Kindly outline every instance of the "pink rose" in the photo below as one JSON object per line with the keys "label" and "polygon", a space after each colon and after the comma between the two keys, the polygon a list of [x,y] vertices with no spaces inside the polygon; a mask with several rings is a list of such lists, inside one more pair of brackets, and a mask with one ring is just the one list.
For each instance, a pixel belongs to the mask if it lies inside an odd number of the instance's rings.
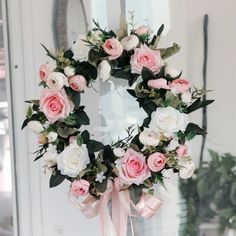
{"label": "pink rose", "polygon": [[149,168],[154,172],[156,172],[160,171],[164,168],[166,163],[166,159],[165,155],[159,152],[157,152],[152,154],[151,154],[148,159],[147,163]]}
{"label": "pink rose", "polygon": [[149,33],[149,28],[145,26],[141,26],[139,27],[135,30],[135,34],[137,34],[139,36],[144,35]]}
{"label": "pink rose", "polygon": [[48,64],[43,64],[45,65],[41,65],[39,71],[39,76],[42,81],[46,82],[49,74],[53,71],[50,69]]}
{"label": "pink rose", "polygon": [[150,88],[159,89],[166,89],[166,90],[170,89],[170,85],[169,87],[167,80],[166,79],[160,78],[161,79],[150,80],[148,81],[148,85]]}
{"label": "pink rose", "polygon": [[172,91],[173,91],[174,94],[182,94],[187,91],[189,90],[190,86],[189,81],[184,79],[175,79],[177,80],[173,80],[170,86]]}
{"label": "pink rose", "polygon": [[87,83],[85,78],[83,77],[85,76],[80,75],[76,75],[72,77],[69,80],[69,85],[74,91],[79,92],[83,91],[85,88]]}
{"label": "pink rose", "polygon": [[104,44],[103,47],[104,51],[109,55],[109,60],[113,60],[121,56],[122,52],[123,52],[123,48],[120,42],[115,38],[110,38],[112,39],[107,39]]}
{"label": "pink rose", "polygon": [[60,119],[61,118],[66,118],[74,108],[74,104],[69,100],[67,95],[64,89],[63,89],[59,91],[47,89],[43,89],[40,100],[40,109],[45,115],[50,122],[53,123]]}
{"label": "pink rose", "polygon": [[140,48],[136,48],[134,49],[134,53],[131,58],[130,62],[131,66],[131,72],[134,73],[141,74],[143,67],[146,67],[156,74],[159,73],[161,68],[164,64],[162,59],[160,55],[160,51],[150,49],[147,45],[141,45],[141,47]]}
{"label": "pink rose", "polygon": [[76,197],[83,196],[87,195],[89,190],[90,183],[86,180],[82,179],[78,180],[74,180],[72,183],[70,190],[70,194]]}
{"label": "pink rose", "polygon": [[119,173],[119,178],[122,183],[131,185],[132,184],[138,184],[136,185],[142,184],[145,180],[151,176],[151,174],[146,163],[146,158],[142,153],[134,151],[133,149],[129,148],[126,152],[124,156],[121,160],[120,162],[117,166]]}
{"label": "pink rose", "polygon": [[73,135],[75,136],[70,136],[69,141],[69,143],[72,143],[77,140],[77,136]]}
{"label": "pink rose", "polygon": [[188,149],[187,145],[180,145],[180,147],[176,150],[178,157],[183,157],[187,155],[188,153]]}

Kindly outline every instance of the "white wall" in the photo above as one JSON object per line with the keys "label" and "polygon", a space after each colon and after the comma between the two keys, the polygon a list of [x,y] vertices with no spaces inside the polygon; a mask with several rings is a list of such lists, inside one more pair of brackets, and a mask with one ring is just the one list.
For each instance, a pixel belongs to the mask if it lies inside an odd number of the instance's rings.
{"label": "white wall", "polygon": [[[8,0],[9,15],[11,56],[12,90],[14,117],[15,145],[20,216],[20,231],[22,236],[51,236],[62,235],[69,236],[80,235],[98,235],[98,220],[88,220],[76,209],[71,206],[67,200],[68,183],[54,189],[48,189],[48,177],[43,174],[39,167],[39,163],[32,163],[33,156],[28,154],[36,149],[36,141],[34,136],[26,131],[20,132],[20,125],[24,118],[25,106],[22,101],[39,96],[37,69],[47,59],[43,50],[40,46],[40,41],[50,48],[54,48],[52,24],[52,16],[53,0]],[[181,53],[169,61],[183,70],[185,76],[197,85],[201,85],[202,73],[203,37],[202,30],[203,14],[209,13],[209,47],[208,86],[214,90],[210,97],[216,97],[216,103],[209,108],[209,132],[207,146],[222,152],[231,152],[236,154],[236,149],[234,143],[236,136],[236,126],[234,122],[236,114],[233,102],[236,97],[234,90],[236,84],[235,75],[236,60],[234,60],[236,32],[234,23],[236,4],[235,0],[169,0],[169,6],[168,21],[169,30],[162,41],[162,45],[169,45],[174,41],[179,43],[182,47]],[[88,110],[95,127],[99,124],[98,113],[93,111],[99,107],[88,99],[99,96],[90,90],[83,102],[95,105]],[[194,143],[194,158],[198,160],[199,140]],[[198,112],[192,117],[201,123],[201,116]],[[118,25],[114,22],[109,22],[113,26]],[[164,22],[152,22],[159,25]],[[134,4],[133,8],[141,7]],[[164,3],[158,0],[158,5]],[[163,15],[159,19],[166,19]],[[147,3],[143,8],[149,7]],[[155,13],[155,7],[151,11]],[[94,14],[98,15],[94,8]],[[148,11],[144,13],[148,15]]]}

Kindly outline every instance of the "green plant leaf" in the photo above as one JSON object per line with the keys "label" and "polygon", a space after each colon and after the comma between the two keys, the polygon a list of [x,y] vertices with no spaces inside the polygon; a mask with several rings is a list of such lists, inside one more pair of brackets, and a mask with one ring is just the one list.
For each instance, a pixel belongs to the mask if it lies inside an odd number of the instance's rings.
{"label": "green plant leaf", "polygon": [[50,188],[56,187],[57,186],[62,183],[65,179],[66,178],[65,176],[61,174],[59,170],[55,169],[52,174],[50,178]]}
{"label": "green plant leaf", "polygon": [[95,184],[95,188],[96,188],[98,192],[103,193],[106,191],[107,187],[107,183],[108,183],[107,179],[105,179],[101,182],[103,183],[96,182]]}
{"label": "green plant leaf", "polygon": [[186,109],[186,113],[188,114],[192,113],[192,112],[197,110],[201,108],[209,105],[215,101],[213,100],[209,100],[201,101],[201,100],[199,97],[197,100],[188,107]]}
{"label": "green plant leaf", "polygon": [[102,143],[95,140],[90,140],[87,142],[87,146],[89,153],[94,153],[102,149],[104,146]]}
{"label": "green plant leaf", "polygon": [[147,82],[147,81],[151,80],[156,79],[156,77],[152,71],[145,67],[143,67],[141,74],[143,81]]}
{"label": "green plant leaf", "polygon": [[83,143],[87,144],[88,140],[89,142],[90,136],[90,135],[88,131],[86,130],[84,130],[81,134],[82,140],[83,138]]}
{"label": "green plant leaf", "polygon": [[180,51],[180,46],[178,44],[174,43],[173,42],[173,46],[163,49],[160,49],[162,59],[164,60]]}
{"label": "green plant leaf", "polygon": [[90,124],[90,120],[88,116],[85,111],[81,110],[77,110],[79,111],[76,111],[77,118],[77,122],[81,125],[88,125]]}
{"label": "green plant leaf", "polygon": [[77,136],[77,143],[80,147],[83,143],[83,139],[79,133]]}
{"label": "green plant leaf", "polygon": [[136,206],[139,203],[142,196],[142,188],[139,186],[134,184],[130,186],[129,189],[129,194],[131,199]]}

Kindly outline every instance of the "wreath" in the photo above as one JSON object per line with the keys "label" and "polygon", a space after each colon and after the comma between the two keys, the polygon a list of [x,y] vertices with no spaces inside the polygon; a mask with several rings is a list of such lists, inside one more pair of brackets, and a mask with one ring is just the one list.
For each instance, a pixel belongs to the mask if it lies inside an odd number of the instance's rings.
{"label": "wreath", "polygon": [[[205,131],[196,124],[189,122],[188,114],[212,103],[214,101],[202,99],[207,92],[203,89],[191,88],[188,80],[182,78],[182,72],[172,68],[167,64],[166,59],[178,52],[181,48],[175,43],[169,48],[159,48],[158,44],[165,25],[162,25],[154,36],[152,32],[148,26],[135,27],[132,15],[129,34],[127,24],[121,20],[121,24],[118,34],[110,30],[102,29],[98,22],[94,22],[95,27],[85,35],[84,39],[78,39],[70,49],[52,52],[45,47],[47,54],[55,63],[42,65],[39,70],[40,84],[43,88],[40,99],[27,101],[29,104],[22,128],[27,126],[38,135],[39,147],[35,160],[42,159],[46,170],[51,170],[50,187],[55,187],[67,179],[72,183],[69,192],[69,199],[81,209],[86,216],[91,217],[107,210],[106,204],[116,194],[119,200],[119,204],[114,200],[113,205],[117,206],[117,210],[125,209],[125,214],[149,218],[159,209],[161,202],[154,194],[153,184],[163,184],[164,179],[177,172],[181,178],[190,178],[194,172],[194,163],[190,157],[187,143],[197,135],[207,135]],[[130,87],[127,91],[138,103],[140,108],[146,112],[147,116],[138,128],[138,134],[135,134],[135,127],[127,127],[127,137],[109,145],[105,145],[99,141],[91,139],[92,135],[84,128],[91,123],[86,111],[85,106],[81,105],[81,96],[86,86],[90,87],[97,78],[106,81],[111,76],[127,80]]]}

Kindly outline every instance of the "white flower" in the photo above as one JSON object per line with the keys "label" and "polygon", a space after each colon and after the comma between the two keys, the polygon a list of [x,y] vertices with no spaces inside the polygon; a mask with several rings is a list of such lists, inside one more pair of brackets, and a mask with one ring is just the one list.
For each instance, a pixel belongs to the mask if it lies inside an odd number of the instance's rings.
{"label": "white flower", "polygon": [[113,152],[115,156],[119,157],[123,157],[125,154],[125,150],[122,148],[114,148]]}
{"label": "white flower", "polygon": [[64,151],[59,154],[58,160],[58,164],[57,166],[63,175],[66,175],[70,177],[77,177],[81,171],[85,169],[86,167],[90,162],[88,151],[85,144],[80,145],[82,146],[77,145],[76,141],[74,141],[68,146],[64,149]]}
{"label": "white flower", "polygon": [[43,132],[44,130],[43,125],[38,121],[29,121],[27,125],[29,129],[38,134],[39,133]]}
{"label": "white flower", "polygon": [[56,141],[56,140],[58,136],[59,135],[55,132],[51,131],[47,134],[48,142],[50,143]]}
{"label": "white flower", "polygon": [[170,107],[166,107],[162,108],[158,107],[155,112],[152,113],[151,117],[151,121],[149,127],[151,129],[159,133],[159,132],[163,133],[166,137],[170,137],[172,136],[179,131],[185,131],[186,127],[188,123],[188,116],[185,114],[174,108],[169,106]]}
{"label": "white flower", "polygon": [[66,66],[64,69],[64,74],[65,72],[66,76],[71,77],[75,75],[75,68],[71,66]]}
{"label": "white flower", "polygon": [[188,91],[184,92],[181,96],[182,102],[187,104],[191,103],[192,99],[192,94]]}
{"label": "white flower", "polygon": [[173,78],[175,78],[180,75],[180,71],[174,68],[169,68],[171,67],[167,66],[165,68],[165,76],[169,75],[170,76]]}
{"label": "white flower", "polygon": [[58,91],[62,89],[64,86],[64,85],[68,87],[69,85],[67,78],[63,73],[57,72],[53,72],[49,74],[46,85],[51,89],[54,89]]}
{"label": "white flower", "polygon": [[195,168],[195,164],[188,156],[187,158],[183,158],[179,159],[178,163],[179,167],[179,174],[180,178],[184,179],[188,179],[188,178],[192,177],[193,173],[194,175]]}
{"label": "white flower", "polygon": [[104,179],[106,179],[105,175],[104,177],[104,172],[99,172],[101,173],[97,174],[95,181],[101,183],[102,183]]}
{"label": "white flower", "polygon": [[129,35],[131,36],[127,36],[121,40],[121,44],[122,44],[124,50],[128,51],[132,50],[138,45],[139,41],[138,37],[135,35]]}
{"label": "white flower", "polygon": [[154,146],[154,147],[158,145],[160,141],[160,135],[154,131],[149,129],[146,129],[145,127],[144,131],[141,132],[139,136],[139,139],[142,144],[146,146]]}
{"label": "white flower", "polygon": [[161,172],[164,178],[171,178],[174,174],[173,169],[163,169]]}
{"label": "white flower", "polygon": [[83,35],[79,35],[75,43],[73,44],[71,49],[73,53],[74,54],[73,59],[81,61],[86,61],[88,59],[88,55],[90,48],[87,43],[82,40],[86,40],[86,37]]}
{"label": "white flower", "polygon": [[102,60],[102,61],[98,66],[97,73],[98,71],[98,76],[101,80],[103,82],[107,80],[110,76],[111,69],[111,65],[109,64],[107,60]]}
{"label": "white flower", "polygon": [[178,139],[176,136],[175,139],[174,137],[166,148],[167,151],[172,151],[176,149],[179,145]]}
{"label": "white flower", "polygon": [[57,153],[56,146],[54,145],[49,144],[49,146],[43,156],[42,159],[47,166],[49,168],[56,165],[57,163],[57,159],[58,155]]}

